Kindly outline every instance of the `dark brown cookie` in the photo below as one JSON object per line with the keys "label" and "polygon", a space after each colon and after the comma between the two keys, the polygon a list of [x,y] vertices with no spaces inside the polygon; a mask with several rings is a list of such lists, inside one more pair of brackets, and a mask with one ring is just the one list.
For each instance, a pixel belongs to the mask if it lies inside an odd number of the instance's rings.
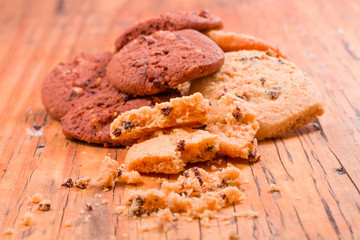
{"label": "dark brown cookie", "polygon": [[[160,102],[167,101],[172,97],[180,96],[179,91],[173,90],[160,95],[145,97],[147,98],[132,98],[116,89],[115,87],[110,86],[93,95],[84,96],[74,101],[74,105],[66,114],[62,119],[62,127],[64,135],[69,138],[73,138],[90,143],[102,144],[106,147],[113,146],[126,146],[134,144],[137,140],[135,139],[129,139],[115,140],[110,138],[110,124],[118,115],[126,111],[144,106],[150,106]],[[107,82],[106,77],[102,81]]]}
{"label": "dark brown cookie", "polygon": [[112,55],[110,52],[98,52],[96,53],[84,53],[71,60],[58,64],[48,75],[42,85],[42,101],[46,109],[51,116],[57,119],[61,119],[72,106],[75,100],[81,97],[93,95],[105,88],[109,88],[110,82],[103,83],[102,80],[104,78],[106,70],[106,66]]}
{"label": "dark brown cookie", "polygon": [[147,36],[142,35],[128,44],[113,56],[107,67],[107,77],[115,86],[123,92],[134,95],[151,95],[175,87],[180,84],[209,74],[218,70],[224,62],[224,53],[214,42],[204,35],[197,31],[189,29],[171,32],[167,31],[159,31]]}
{"label": "dark brown cookie", "polygon": [[223,27],[222,19],[218,17],[211,14],[206,10],[203,10],[197,13],[195,12],[189,12],[167,13],[161,15],[157,18],[139,22],[125,30],[123,34],[118,37],[115,44],[116,52],[118,51],[125,45],[134,39],[135,39],[141,35],[149,35],[157,31],[161,30],[165,30],[172,31],[186,29],[192,29],[200,31],[204,31],[212,29],[219,29]]}

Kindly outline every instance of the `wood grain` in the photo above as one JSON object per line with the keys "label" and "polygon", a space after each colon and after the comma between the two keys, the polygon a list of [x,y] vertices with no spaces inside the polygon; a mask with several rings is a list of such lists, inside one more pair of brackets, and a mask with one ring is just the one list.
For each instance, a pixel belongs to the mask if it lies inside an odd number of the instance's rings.
{"label": "wood grain", "polygon": [[[146,0],[126,1],[94,0],[82,1],[0,0],[0,210],[0,239],[109,239],[111,235],[121,239],[126,239],[123,234],[127,234],[129,239],[227,239],[230,231],[236,233],[244,239],[360,239],[360,41],[360,2],[355,0],[313,1],[309,0],[229,1],[212,0],[202,1],[157,1]],[[166,233],[157,227],[143,233],[138,229],[145,224],[154,224],[154,218],[133,219],[129,217],[118,218],[114,213],[114,208],[123,202],[130,189],[146,189],[160,186],[149,175],[144,186],[117,185],[112,191],[103,192],[93,184],[87,190],[60,188],[61,181],[69,176],[76,178],[85,175],[95,178],[101,160],[108,154],[120,161],[124,159],[126,149],[104,148],[66,139],[61,132],[60,123],[47,115],[40,101],[40,86],[46,74],[57,63],[84,51],[113,50],[115,37],[125,28],[138,20],[156,16],[166,11],[189,10],[199,10],[205,8],[224,18],[225,29],[257,36],[274,43],[300,67],[310,74],[325,98],[326,113],[318,120],[281,138],[261,142],[258,148],[263,160],[256,164],[226,159],[242,169],[249,182],[245,187],[246,199],[240,204],[220,211],[223,215],[250,210],[259,211],[259,217],[255,219],[233,217],[228,221],[212,220],[210,229],[201,225],[200,219],[189,223],[183,219],[177,222]],[[40,193],[52,201],[51,212],[40,212],[27,199],[35,193]],[[96,204],[102,200],[93,196],[99,193],[112,202],[108,205],[96,206],[88,223],[84,223],[85,215],[78,214],[86,203]],[[21,219],[28,210],[35,215],[33,226],[27,227],[22,225]],[[268,193],[270,183],[275,183],[281,188],[280,192]],[[6,237],[3,233],[9,227],[15,229],[15,234]],[[64,224],[70,220],[75,224],[67,229]],[[164,178],[176,178],[163,174]]]}

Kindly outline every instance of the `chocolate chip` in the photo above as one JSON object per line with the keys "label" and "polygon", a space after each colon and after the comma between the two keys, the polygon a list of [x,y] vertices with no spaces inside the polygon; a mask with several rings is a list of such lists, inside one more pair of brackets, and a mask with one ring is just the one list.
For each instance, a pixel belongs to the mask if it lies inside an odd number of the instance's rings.
{"label": "chocolate chip", "polygon": [[203,184],[203,180],[198,168],[196,167],[192,168],[193,171],[200,184],[201,187]]}
{"label": "chocolate chip", "polygon": [[66,102],[69,102],[70,101],[78,95],[76,92],[71,92],[71,93],[66,100]]}
{"label": "chocolate chip", "polygon": [[249,59],[245,57],[243,58],[241,58],[237,61],[247,61]]}
{"label": "chocolate chip", "polygon": [[92,211],[93,209],[92,205],[87,203],[86,202],[85,206],[88,211]]}
{"label": "chocolate chip", "polygon": [[128,131],[129,130],[133,128],[134,126],[134,124],[130,122],[124,121],[122,121],[122,125],[124,128],[124,129]]}
{"label": "chocolate chip", "polygon": [[240,109],[241,111],[240,107],[237,106],[236,109],[238,112],[236,113],[232,113],[232,114],[236,119],[240,119],[241,117],[241,113]]}
{"label": "chocolate chip", "polygon": [[33,129],[37,131],[41,129],[43,127],[33,124]]}
{"label": "chocolate chip", "polygon": [[184,151],[185,150],[184,145],[185,147],[185,140],[180,140],[177,144],[177,151]]}
{"label": "chocolate chip", "polygon": [[206,151],[210,151],[209,152],[213,150],[214,146],[210,146],[206,148]]}
{"label": "chocolate chip", "polygon": [[260,155],[255,151],[251,152],[250,152],[248,157],[250,161],[259,161],[260,159]]}
{"label": "chocolate chip", "polygon": [[189,172],[190,171],[186,171],[183,173],[183,177],[184,176],[188,178],[190,177]]}
{"label": "chocolate chip", "polygon": [[122,133],[120,129],[118,128],[117,128],[112,132],[114,136],[119,137],[121,134]]}
{"label": "chocolate chip", "polygon": [[191,129],[204,130],[205,130],[207,126],[208,125],[203,125],[198,127],[194,127]]}
{"label": "chocolate chip", "polygon": [[337,168],[335,169],[338,174],[343,175],[347,173],[344,167],[342,166],[339,168]]}
{"label": "chocolate chip", "polygon": [[285,62],[280,58],[278,58],[278,63],[280,64],[284,64]]}
{"label": "chocolate chip", "polygon": [[226,198],[226,194],[222,194],[220,195],[222,199],[225,199]]}
{"label": "chocolate chip", "polygon": [[264,86],[266,79],[267,78],[264,77],[260,78],[260,79],[262,86]]}
{"label": "chocolate chip", "polygon": [[187,196],[188,194],[188,192],[187,191],[186,191],[179,192],[179,195],[182,196]]}
{"label": "chocolate chip", "polygon": [[73,181],[71,177],[67,178],[61,185],[61,186],[65,186],[69,188],[70,188],[74,185]]}
{"label": "chocolate chip", "polygon": [[144,35],[140,35],[140,37],[139,37],[141,41],[142,42],[146,42],[147,40],[147,39]]}
{"label": "chocolate chip", "polygon": [[123,170],[119,169],[117,171],[117,177],[120,177],[122,175],[122,171]]}
{"label": "chocolate chip", "polygon": [[167,106],[166,108],[162,108],[161,111],[161,113],[165,116],[169,115],[173,108],[172,106]]}
{"label": "chocolate chip", "polygon": [[261,59],[257,56],[252,57],[249,59],[252,61],[259,60]]}
{"label": "chocolate chip", "polygon": [[272,99],[277,99],[279,97],[279,93],[275,91],[269,90],[266,91],[266,92],[271,98]]}
{"label": "chocolate chip", "polygon": [[228,182],[224,179],[223,178],[221,184],[217,185],[218,188],[222,188],[226,186],[227,187],[228,186]]}

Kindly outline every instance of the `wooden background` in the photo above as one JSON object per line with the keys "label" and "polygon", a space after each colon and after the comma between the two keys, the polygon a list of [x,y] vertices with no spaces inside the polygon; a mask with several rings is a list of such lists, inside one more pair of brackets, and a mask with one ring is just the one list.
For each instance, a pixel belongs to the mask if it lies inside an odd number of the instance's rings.
{"label": "wooden background", "polygon": [[[39,0],[0,0],[0,222],[0,239],[108,239],[114,235],[119,239],[143,239],[227,239],[230,232],[238,233],[242,239],[360,239],[360,52],[360,2],[356,0],[299,0],[293,1],[279,0],[231,1],[217,0],[196,1],[186,0],[158,1],[66,0],[51,1]],[[47,115],[40,100],[40,86],[45,76],[56,63],[85,51],[112,50],[114,39],[122,30],[138,20],[155,16],[166,11],[189,10],[198,10],[206,8],[223,18],[226,30],[250,34],[267,40],[278,46],[299,66],[311,75],[325,99],[326,113],[318,121],[279,139],[270,140],[260,143],[258,149],[264,161],[251,165],[246,162],[234,161],[243,171],[249,181],[245,188],[246,198],[242,204],[222,210],[222,214],[251,210],[259,212],[259,219],[233,218],[228,221],[211,220],[212,228],[204,228],[199,220],[188,222],[181,220],[166,233],[157,228],[142,233],[138,228],[146,223],[154,224],[154,219],[133,220],[127,217],[117,218],[113,210],[127,196],[127,190],[137,187],[117,185],[113,191],[103,192],[93,184],[87,190],[60,188],[61,181],[68,176],[76,177],[85,175],[95,177],[101,160],[109,153],[120,162],[127,150],[121,149],[108,149],[65,139],[61,131],[60,124]],[[102,200],[94,197],[98,192],[112,202],[107,206],[101,205],[92,210],[89,224],[83,222],[85,216],[78,213],[88,201],[93,204]],[[51,212],[40,212],[27,199],[35,193],[40,193],[52,201]],[[21,219],[27,210],[35,214],[35,225],[28,227],[21,225]],[[276,183],[282,190],[278,193],[268,193],[270,183]],[[149,177],[146,184],[137,188],[158,187]],[[2,234],[8,227],[16,229],[11,237]],[[75,223],[70,229],[64,226],[69,219]]]}

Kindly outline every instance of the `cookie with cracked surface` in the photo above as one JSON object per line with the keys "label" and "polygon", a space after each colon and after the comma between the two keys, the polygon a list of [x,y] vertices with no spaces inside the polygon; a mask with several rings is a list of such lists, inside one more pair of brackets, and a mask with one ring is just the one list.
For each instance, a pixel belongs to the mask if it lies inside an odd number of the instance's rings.
{"label": "cookie with cracked surface", "polygon": [[212,40],[199,32],[190,29],[171,32],[167,31],[159,31],[147,36],[142,35],[128,44],[113,56],[107,67],[107,76],[112,83],[121,91],[129,94],[142,96],[155,94],[175,87],[180,84],[212,73],[218,70],[224,62],[224,53]]}
{"label": "cookie with cracked surface", "polygon": [[256,114],[257,119],[259,123],[259,129],[256,135],[256,139],[260,140],[268,138],[279,137],[293,130],[313,121],[324,113],[324,109],[322,97],[315,85],[309,78],[307,74],[302,71],[292,63],[282,58],[273,57],[262,51],[244,51],[231,52],[225,53],[225,63],[218,72],[203,78],[193,81],[191,87],[191,92],[201,92],[205,98],[209,99],[211,103],[216,102],[225,93],[232,93],[240,99],[244,99]]}
{"label": "cookie with cracked surface", "polygon": [[206,161],[214,158],[218,150],[218,145],[216,141],[216,136],[206,131],[189,129],[175,129],[167,133],[160,133],[153,138],[134,145],[129,149],[125,158],[125,168],[128,170],[133,170],[146,173],[159,173],[174,174],[184,170],[186,163],[191,162]]}
{"label": "cookie with cracked surface", "polygon": [[287,56],[282,53],[279,49],[270,43],[264,40],[248,35],[239,33],[229,32],[218,30],[212,30],[204,33],[211,39],[225,52],[244,50],[251,50],[266,51],[275,57],[281,57],[287,60]]}
{"label": "cookie with cracked surface", "polygon": [[112,54],[109,52],[96,52],[94,53],[83,53],[70,60],[58,64],[54,68],[47,76],[42,85],[42,89],[41,93],[42,101],[48,113],[53,117],[60,120],[70,108],[74,106],[74,101],[80,97],[93,95],[105,88],[108,88],[109,82],[103,83],[102,81],[105,75],[107,64],[111,58]]}
{"label": "cookie with cracked surface", "polygon": [[207,120],[207,114],[210,108],[208,100],[204,99],[200,93],[196,93],[190,96],[170,99],[170,101],[157,104],[152,108],[150,107],[143,107],[125,112],[115,119],[112,123],[110,128],[111,136],[114,139],[138,138],[145,133],[151,133],[163,129],[200,126],[205,124]]}
{"label": "cookie with cracked surface", "polygon": [[162,30],[172,31],[186,29],[192,29],[200,31],[204,31],[212,29],[218,29],[223,27],[223,24],[221,18],[211,14],[206,10],[202,10],[199,12],[189,12],[167,13],[160,15],[160,17],[139,22],[130,27],[123,32],[117,39],[115,45],[117,53],[121,48],[134,39],[135,39],[141,35],[149,35],[157,31]]}
{"label": "cookie with cracked surface", "polygon": [[69,138],[73,138],[90,143],[102,144],[106,147],[115,146],[126,146],[134,144],[137,140],[133,138],[131,139],[127,139],[115,140],[110,137],[110,124],[118,115],[126,111],[144,106],[151,106],[163,101],[167,101],[172,97],[177,96],[178,92],[174,90],[170,92],[160,94],[156,96],[150,96],[143,98],[133,98],[121,92],[111,85],[109,87],[93,95],[80,98],[74,102],[74,105],[61,120],[62,128],[64,135]]}

